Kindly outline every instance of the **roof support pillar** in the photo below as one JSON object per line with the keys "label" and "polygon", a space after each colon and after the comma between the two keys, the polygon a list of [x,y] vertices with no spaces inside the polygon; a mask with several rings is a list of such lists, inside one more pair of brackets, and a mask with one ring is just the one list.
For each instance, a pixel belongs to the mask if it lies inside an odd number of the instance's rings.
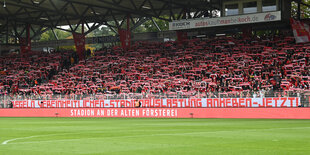
{"label": "roof support pillar", "polygon": [[31,51],[31,44],[30,33],[30,29],[31,25],[30,24],[26,24],[26,37],[24,37],[20,36],[19,40],[20,44],[20,49],[21,53],[26,53],[30,51]]}
{"label": "roof support pillar", "polygon": [[84,58],[88,55],[85,54],[85,42],[86,42],[84,31],[84,21],[82,21],[82,33],[80,33],[72,32],[73,37],[76,49],[77,55],[79,56],[79,60],[81,60],[86,59]]}
{"label": "roof support pillar", "polygon": [[131,38],[130,23],[130,14],[127,14],[127,26],[126,24],[127,28],[125,29],[123,29],[119,28],[118,31],[122,47],[124,50],[128,50],[130,48]]}
{"label": "roof support pillar", "polygon": [[297,11],[297,19],[300,20],[301,18],[301,0],[298,0],[297,5],[298,5],[297,8],[298,6]]}

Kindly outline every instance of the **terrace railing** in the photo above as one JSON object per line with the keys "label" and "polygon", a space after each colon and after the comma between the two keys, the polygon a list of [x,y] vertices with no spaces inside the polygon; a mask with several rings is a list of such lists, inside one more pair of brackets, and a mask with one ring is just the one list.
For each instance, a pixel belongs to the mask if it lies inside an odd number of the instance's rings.
{"label": "terrace railing", "polygon": [[246,91],[224,92],[183,92],[161,93],[118,93],[120,94],[112,93],[108,93],[104,94],[100,93],[94,94],[45,94],[11,95],[0,95],[0,108],[8,108],[12,107],[12,101],[37,100],[132,100],[155,99],[200,99],[198,98],[204,99],[219,98],[217,99],[228,98],[272,98],[284,98],[284,97],[288,98],[290,97],[299,98],[299,107],[309,107],[310,91],[299,90],[297,91]]}

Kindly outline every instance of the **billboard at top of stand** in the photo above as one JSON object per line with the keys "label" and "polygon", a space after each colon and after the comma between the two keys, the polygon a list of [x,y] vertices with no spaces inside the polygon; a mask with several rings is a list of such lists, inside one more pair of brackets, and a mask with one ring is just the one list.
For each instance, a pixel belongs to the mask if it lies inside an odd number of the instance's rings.
{"label": "billboard at top of stand", "polygon": [[173,21],[169,23],[169,30],[179,30],[188,29],[203,28],[210,27],[223,26],[232,25],[245,24],[249,24],[263,22],[280,21],[281,19],[281,11],[277,11],[273,12],[268,12],[252,14],[240,15],[235,16],[231,16],[215,18],[200,18],[183,20]]}

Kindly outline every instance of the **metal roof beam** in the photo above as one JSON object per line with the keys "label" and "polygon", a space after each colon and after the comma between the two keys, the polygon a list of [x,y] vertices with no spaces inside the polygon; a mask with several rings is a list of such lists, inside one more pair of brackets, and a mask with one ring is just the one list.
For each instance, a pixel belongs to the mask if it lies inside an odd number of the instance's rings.
{"label": "metal roof beam", "polygon": [[[61,1],[65,1],[74,3],[82,5],[85,5],[98,8],[109,9],[113,9],[113,10],[127,14],[130,13],[130,14],[141,15],[149,17],[153,17],[153,16],[160,19],[168,21],[166,20],[169,20],[152,14],[146,13],[145,11],[141,10],[133,10],[133,9],[122,6],[113,7],[102,6],[94,5],[88,3],[80,2],[72,0],[63,0]],[[104,4],[115,5],[116,5],[116,4],[102,0],[96,0]]]}
{"label": "metal roof beam", "polygon": [[135,29],[147,21],[151,19],[148,17],[143,17],[139,19],[139,22],[138,20],[134,26],[130,28],[131,31],[135,30]]}
{"label": "metal roof beam", "polygon": [[151,19],[153,23],[158,30],[158,31],[162,31],[154,19],[153,18]]}
{"label": "metal roof beam", "polygon": [[186,3],[180,3],[178,2],[183,2],[179,0],[157,0],[155,1],[167,2],[171,4],[172,4],[186,8],[191,8],[203,10],[207,8],[206,7],[209,9],[220,9],[218,8],[213,7],[213,5],[211,4],[215,4],[217,3],[211,3],[211,0],[210,2],[206,1],[200,3],[194,4],[190,3],[192,2],[191,0],[187,0],[188,3],[184,4]]}
{"label": "metal roof beam", "polygon": [[95,22],[90,29],[86,32],[84,34],[86,35],[93,31],[94,30],[100,27],[102,24],[98,23],[98,25],[95,25]]}
{"label": "metal roof beam", "polygon": [[[68,13],[61,11],[69,4],[68,2],[61,8],[63,9],[54,10],[49,8],[43,7],[37,7],[31,4],[26,2],[20,1],[16,3],[10,2],[11,1],[6,1],[6,3],[7,7],[11,5],[14,6],[26,8],[34,10],[43,11],[55,13],[53,12],[57,11],[57,13],[63,15],[77,17],[75,16],[77,15]],[[5,0],[0,0],[0,3],[3,3],[4,1]]]}

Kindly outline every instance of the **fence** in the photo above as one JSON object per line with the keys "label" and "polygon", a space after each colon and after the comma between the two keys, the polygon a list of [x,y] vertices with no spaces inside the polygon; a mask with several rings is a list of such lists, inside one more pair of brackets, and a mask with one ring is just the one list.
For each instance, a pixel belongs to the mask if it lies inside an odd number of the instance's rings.
{"label": "fence", "polygon": [[214,98],[222,99],[233,98],[231,99],[238,98],[243,98],[245,99],[250,98],[254,99],[259,98],[291,98],[289,97],[299,98],[299,105],[297,106],[304,107],[309,107],[310,91],[299,90],[297,91],[256,91],[258,92],[250,91],[245,91],[223,92],[207,92],[203,93],[197,92],[186,92],[162,93],[157,93],[153,94],[141,93],[115,94],[117,93],[111,94],[53,94],[37,95],[39,94],[17,95],[0,95],[0,108],[7,108],[12,107],[12,101],[21,101],[30,100],[34,101],[47,100],[133,100],[156,99],[216,99]]}

